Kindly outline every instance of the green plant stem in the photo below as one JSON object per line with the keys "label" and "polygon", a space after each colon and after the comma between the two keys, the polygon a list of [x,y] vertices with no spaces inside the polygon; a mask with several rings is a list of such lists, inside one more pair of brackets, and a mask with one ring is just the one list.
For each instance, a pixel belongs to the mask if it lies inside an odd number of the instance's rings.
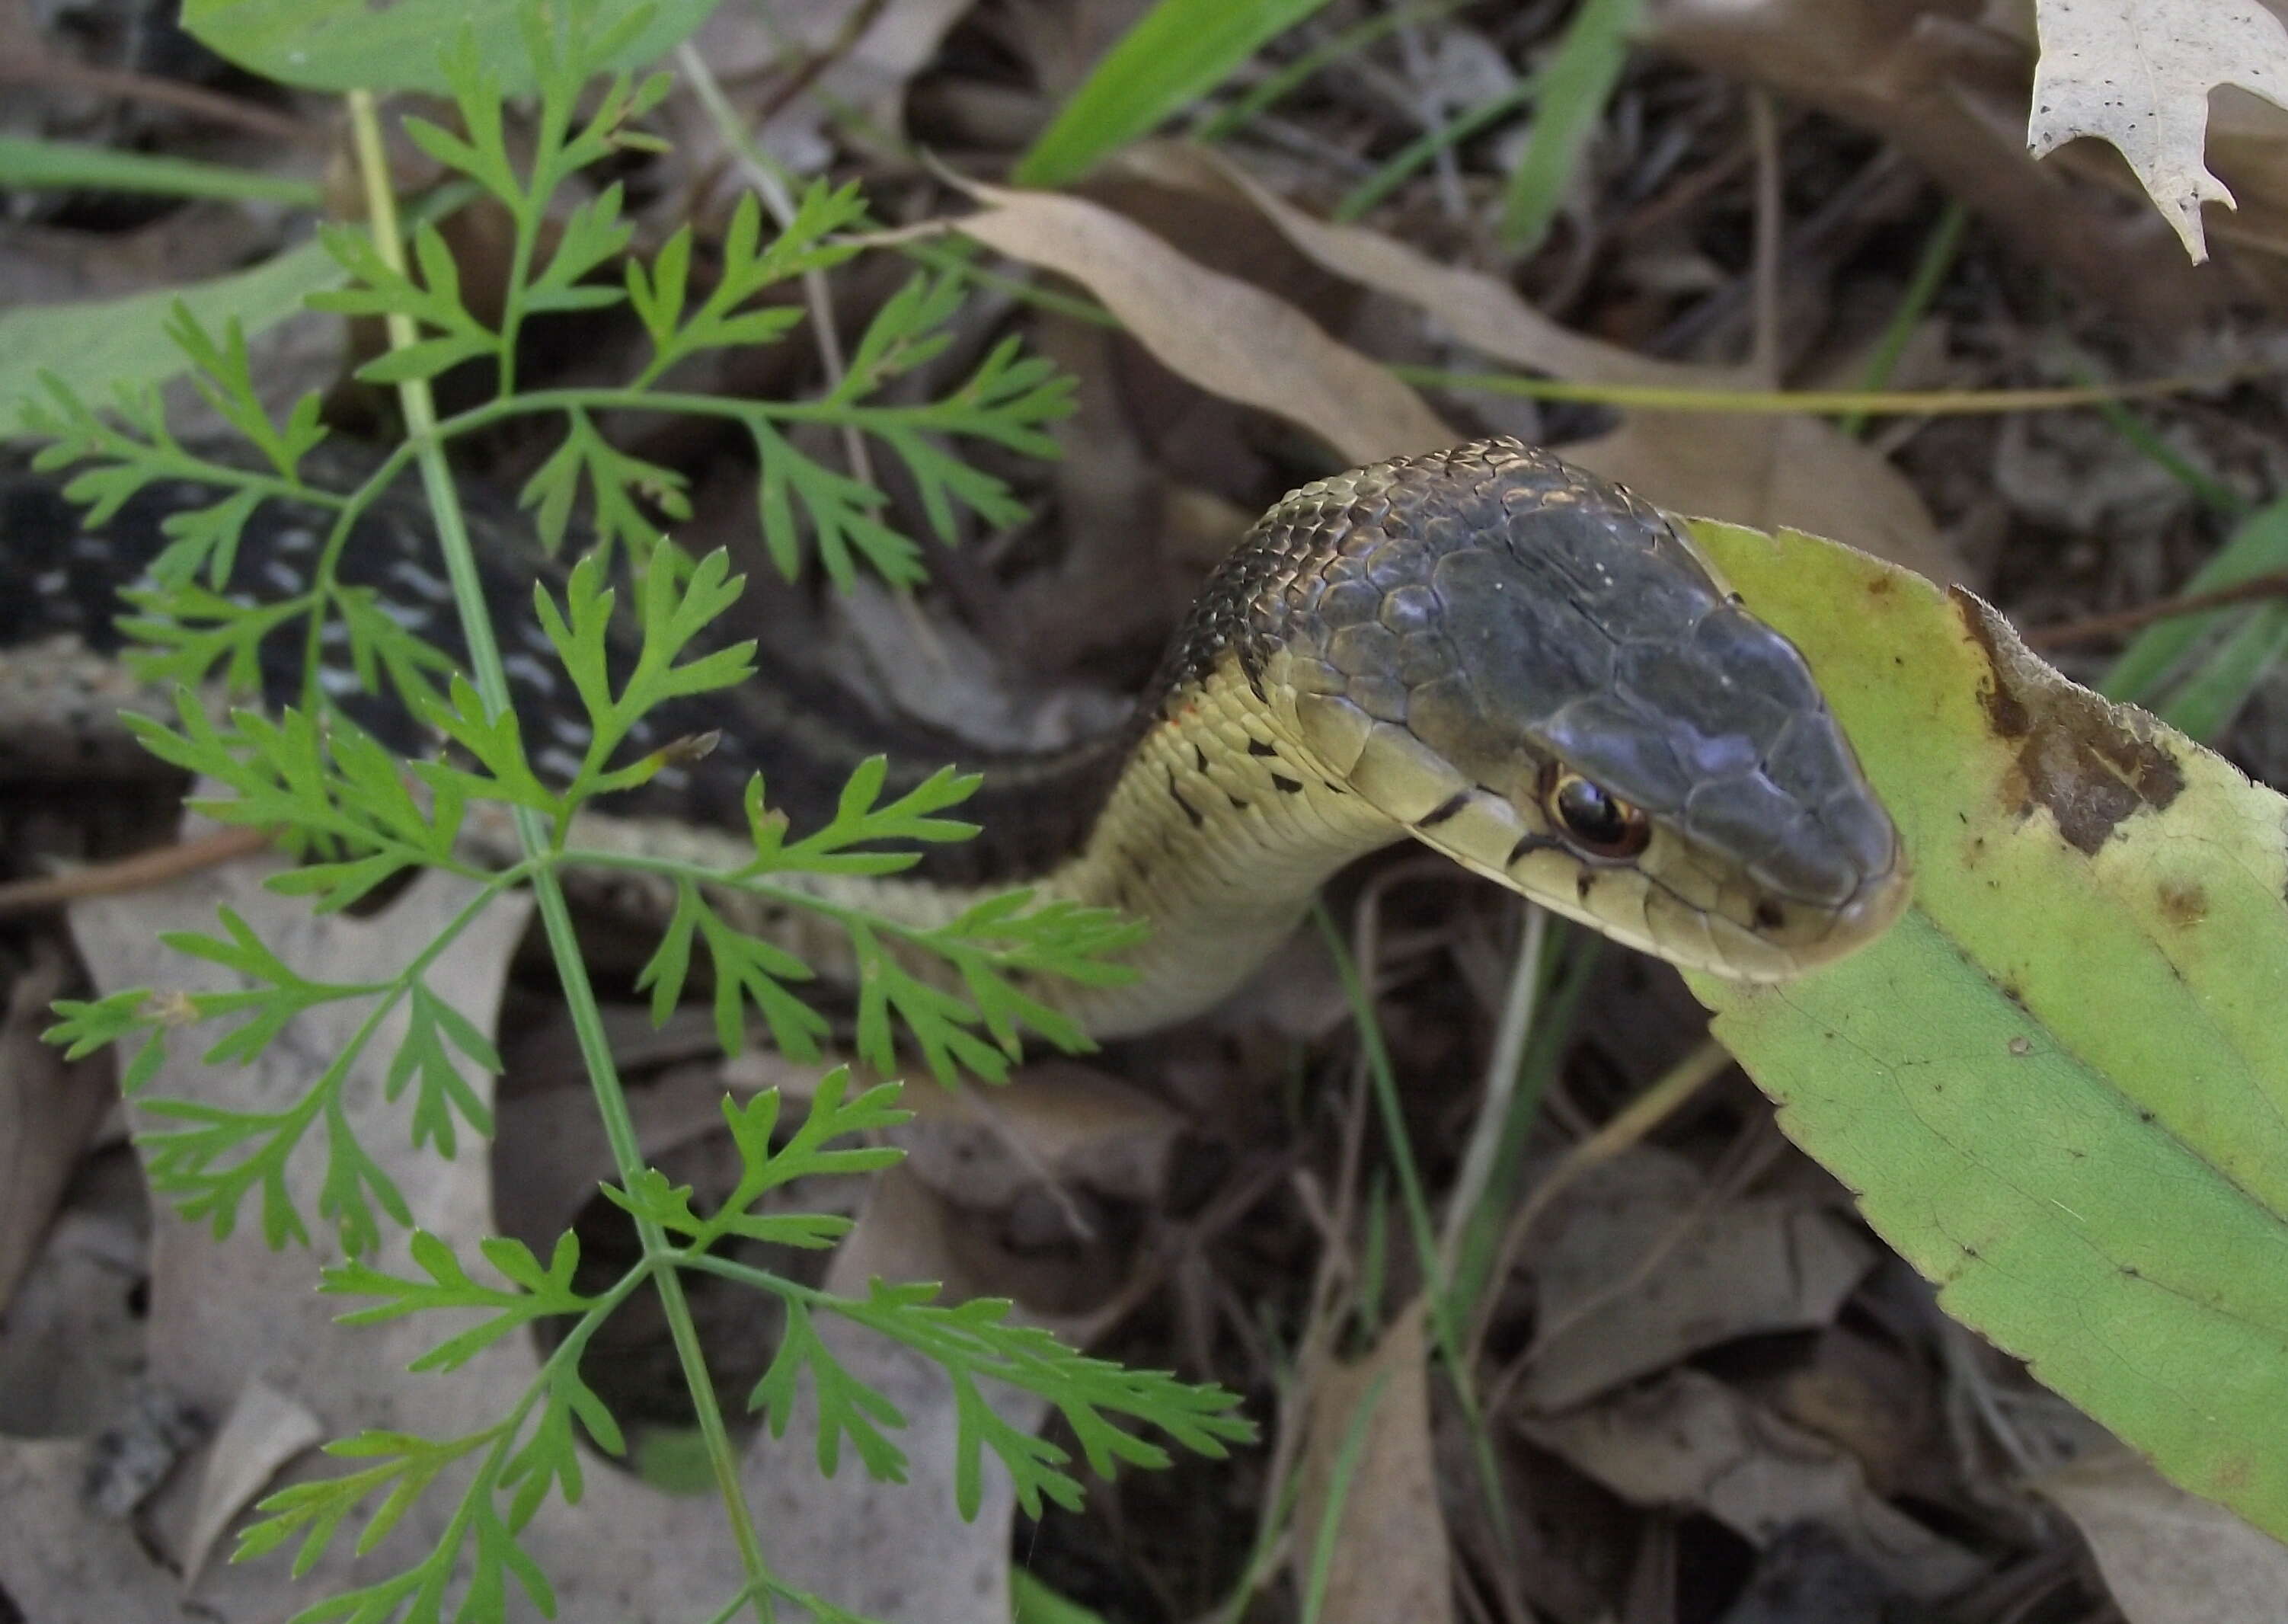
{"label": "green plant stem", "polygon": [[1355,54],[1397,28],[1430,21],[1458,9],[1466,0],[1421,0],[1417,4],[1371,15],[1314,46],[1262,80],[1240,99],[1201,125],[1192,138],[1204,144],[1213,144],[1236,134],[1244,125],[1333,63]]}
{"label": "green plant stem", "polygon": [[[1954,261],[1968,219],[1968,212],[1959,202],[1949,199],[1926,242],[1900,303],[1871,354],[1861,379],[1863,389],[1879,390],[1887,384],[1915,329],[1930,306]],[[1856,438],[1865,431],[1871,413],[1853,410],[1837,424],[1841,433]]]}
{"label": "green plant stem", "polygon": [[2232,369],[2208,375],[2169,377],[2103,386],[1927,391],[1845,391],[1714,389],[1588,382],[1506,373],[1463,372],[1416,365],[1391,364],[1386,369],[1402,381],[1430,387],[1664,410],[1758,414],[1841,415],[1855,412],[1908,415],[1974,415],[2093,407],[2109,401],[2161,396],[2220,388],[2274,369]]}
{"label": "green plant stem", "polygon": [[1537,85],[1534,78],[1523,76],[1509,89],[1416,138],[1338,203],[1331,217],[1339,223],[1355,221],[1442,150],[1471,138],[1534,97]]}
{"label": "green plant stem", "polygon": [[1323,900],[1314,904],[1313,918],[1335,967],[1361,1039],[1404,1201],[1413,1242],[1425,1279],[1425,1297],[1434,1341],[1444,1363],[1468,1429],[1493,1529],[1505,1553],[1511,1549],[1510,1522],[1498,1468],[1461,1339],[1462,1327],[1455,1321],[1458,1304],[1447,1278],[1426,1194],[1407,1134],[1394,1072],[1369,991],[1331,913]]}
{"label": "green plant stem", "polygon": [[[615,1163],[624,1185],[631,1185],[645,1168],[640,1147],[561,886],[547,858],[551,842],[536,811],[518,806],[512,809],[521,850],[532,867],[531,886]],[[740,1478],[739,1461],[722,1416],[688,1306],[674,1270],[661,1266],[676,1250],[657,1222],[632,1214],[645,1259],[653,1265],[653,1276],[760,1624],[772,1624],[771,1573]],[[471,676],[489,716],[497,717],[513,707],[458,498],[446,464],[433,402],[425,380],[411,380],[398,386],[409,435],[433,512],[468,649]],[[347,100],[377,251],[393,268],[402,271],[404,260],[373,94],[354,90]],[[387,319],[392,348],[407,347],[417,338],[411,320],[394,314]]]}
{"label": "green plant stem", "polygon": [[2181,483],[2205,505],[2227,517],[2236,520],[2247,516],[2253,506],[2236,491],[2175,451],[2143,419],[2119,402],[2110,400],[2099,402],[2097,408],[2125,441]]}

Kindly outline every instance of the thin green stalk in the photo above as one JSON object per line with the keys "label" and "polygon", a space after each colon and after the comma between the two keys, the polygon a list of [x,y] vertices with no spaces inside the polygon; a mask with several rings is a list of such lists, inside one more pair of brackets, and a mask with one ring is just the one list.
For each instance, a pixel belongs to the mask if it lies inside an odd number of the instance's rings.
{"label": "thin green stalk", "polygon": [[[1871,352],[1860,382],[1863,390],[1880,390],[1887,382],[1914,330],[1934,299],[1954,262],[1969,218],[1967,210],[1958,202],[1950,198],[1926,242],[1898,306]],[[1856,438],[1864,433],[1871,414],[1864,410],[1847,413],[1837,425],[1841,433]]]}
{"label": "thin green stalk", "polygon": [[[537,813],[519,806],[512,809],[520,848],[532,868],[531,885],[616,1169],[624,1185],[632,1185],[644,1167],[640,1147],[562,889],[548,857],[549,841]],[[770,1571],[739,1476],[739,1461],[723,1419],[679,1278],[672,1269],[661,1266],[676,1250],[657,1222],[632,1214],[645,1261],[654,1266],[654,1278],[760,1623],[774,1624]],[[434,516],[468,650],[471,676],[489,717],[512,709],[509,690],[458,498],[444,458],[433,400],[425,381],[401,383],[400,396]],[[394,269],[402,270],[403,259],[374,96],[354,90],[347,100],[377,251]],[[393,314],[387,322],[393,348],[408,347],[417,338],[410,319]]]}
{"label": "thin green stalk", "polygon": [[1339,202],[1331,214],[1336,222],[1354,222],[1443,150],[1474,136],[1532,99],[1537,86],[1531,77],[1521,77],[1511,88],[1416,138]]}
{"label": "thin green stalk", "polygon": [[1440,1245],[1440,1277],[1451,1283],[1472,1214],[1489,1187],[1512,1117],[1512,1106],[1522,1073],[1522,1062],[1548,970],[1544,948],[1549,919],[1547,911],[1530,901],[1524,905],[1524,919],[1482,1095],[1478,1118],[1450,1195]]}
{"label": "thin green stalk", "polygon": [[1358,1478],[1375,1413],[1388,1385],[1391,1373],[1386,1369],[1378,1373],[1353,1411],[1330,1471],[1328,1492],[1315,1539],[1306,1582],[1301,1624],[1316,1624],[1323,1613],[1342,1514]]}
{"label": "thin green stalk", "polygon": [[1854,412],[1905,415],[1975,415],[2093,407],[2110,401],[2162,396],[2216,389],[2272,371],[2268,368],[2237,368],[2207,375],[2177,376],[2107,386],[1979,390],[1903,391],[1844,391],[1720,389],[1588,382],[1506,373],[1476,373],[1394,363],[1386,369],[1401,380],[1424,386],[1659,410],[1760,414],[1840,415]]}
{"label": "thin green stalk", "polygon": [[1356,54],[1376,41],[1402,28],[1434,20],[1459,8],[1465,0],[1425,0],[1372,15],[1319,43],[1266,77],[1239,100],[1211,118],[1193,132],[1193,139],[1210,145],[1229,139],[1253,119],[1335,62]]}
{"label": "thin green stalk", "polygon": [[1607,948],[1608,939],[1584,930],[1570,930],[1551,949],[1544,971],[1545,984],[1540,992],[1533,1033],[1520,1063],[1520,1079],[1503,1128],[1495,1165],[1476,1210],[1471,1213],[1452,1266],[1450,1286],[1460,1312],[1474,1315],[1490,1286],[1489,1270],[1509,1212],[1520,1198],[1527,1141],[1548,1083],[1555,1074],[1575,1026],[1582,999]]}
{"label": "thin green stalk", "polygon": [[2246,516],[2252,506],[2247,498],[2171,448],[2141,418],[2120,403],[2110,400],[2098,402],[2097,408],[2121,437],[2191,492],[2205,506],[2236,520]]}
{"label": "thin green stalk", "polygon": [[1454,1316],[1458,1305],[1444,1277],[1427,1201],[1405,1126],[1394,1069],[1368,990],[1323,899],[1314,904],[1313,916],[1353,1014],[1398,1176],[1414,1246],[1426,1278],[1425,1296],[1434,1341],[1442,1357],[1471,1436],[1490,1523],[1506,1553],[1511,1544],[1510,1524],[1500,1474]]}

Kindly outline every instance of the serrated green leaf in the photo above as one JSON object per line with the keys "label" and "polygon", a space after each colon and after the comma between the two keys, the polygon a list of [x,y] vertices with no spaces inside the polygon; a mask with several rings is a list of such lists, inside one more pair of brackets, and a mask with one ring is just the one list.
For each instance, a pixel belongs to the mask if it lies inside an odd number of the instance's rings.
{"label": "serrated green leaf", "polygon": [[1855,1190],[1871,1223],[1940,1286],[1940,1300],[2193,1492],[2212,1495],[2275,1535],[2288,1534],[2288,1457],[2272,1423],[2288,1390],[2288,1279],[2277,1264],[2288,1240],[2288,1054],[2274,992],[2288,966],[2284,800],[2145,715],[2109,706],[2032,658],[1990,609],[1844,547],[1696,521],[1692,530],[1754,609],[1799,642],[1899,828],[1914,872],[1915,903],[1892,932],[1847,959],[1771,990],[1688,979],[1719,1014],[1716,1033],[1782,1104],[1782,1126]]}
{"label": "serrated green leaf", "polygon": [[885,1429],[902,1429],[907,1423],[902,1412],[885,1396],[852,1375],[820,1339],[808,1310],[799,1300],[789,1299],[780,1344],[768,1367],[750,1395],[749,1409],[762,1414],[773,1437],[783,1439],[791,1421],[800,1378],[808,1374],[817,1412],[817,1460],[822,1473],[831,1477],[838,1469],[842,1440],[848,1437],[868,1474],[879,1482],[906,1482],[906,1455],[886,1437]]}

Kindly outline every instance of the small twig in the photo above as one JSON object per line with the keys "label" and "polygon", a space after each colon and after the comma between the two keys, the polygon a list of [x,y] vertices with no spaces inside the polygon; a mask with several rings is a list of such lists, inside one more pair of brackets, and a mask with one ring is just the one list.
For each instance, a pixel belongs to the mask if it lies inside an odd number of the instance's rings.
{"label": "small twig", "polygon": [[1748,98],[1752,139],[1756,156],[1754,232],[1753,316],[1751,365],[1756,376],[1769,388],[1778,385],[1781,350],[1780,308],[1785,243],[1784,179],[1777,122],[1768,92],[1752,87]]}
{"label": "small twig", "polygon": [[[677,65],[738,163],[740,171],[783,231],[796,218],[797,203],[783,172],[765,155],[695,46],[687,41],[678,47]],[[823,269],[814,267],[804,272],[801,279],[823,375],[830,393],[841,385],[847,370],[830,287]],[[891,589],[919,651],[941,671],[950,665],[944,644],[920,609],[910,588],[899,584]],[[841,426],[843,450],[852,476],[879,489],[864,434],[854,422]]]}
{"label": "small twig", "polygon": [[820,49],[809,52],[786,82],[776,89],[755,111],[752,123],[760,127],[807,91],[830,68],[849,54],[883,13],[888,0],[862,0],[849,11],[835,37]]}
{"label": "small twig", "polygon": [[282,115],[194,85],[77,62],[43,51],[19,61],[0,63],[0,86],[68,89],[162,105],[271,139],[312,146],[326,140],[324,130],[306,121]]}
{"label": "small twig", "polygon": [[2038,649],[2067,646],[2134,632],[2159,621],[2255,600],[2288,595],[2288,570],[2269,572],[2230,585],[2162,600],[2149,604],[2025,630],[2021,636],[2029,648]]}
{"label": "small twig", "polygon": [[[788,229],[796,217],[798,204],[783,176],[754,143],[748,124],[731,106],[714,74],[688,40],[678,47],[678,66],[732,153],[743,177],[782,230]],[[831,291],[822,271],[814,267],[805,272],[801,279],[822,370],[830,391],[840,386],[846,371]],[[843,426],[845,453],[853,475],[870,484],[875,482],[862,434],[854,424]]]}
{"label": "small twig", "polygon": [[262,829],[228,828],[214,833],[57,875],[0,884],[0,917],[10,917],[54,908],[82,898],[115,895],[147,888],[266,848],[272,837]]}

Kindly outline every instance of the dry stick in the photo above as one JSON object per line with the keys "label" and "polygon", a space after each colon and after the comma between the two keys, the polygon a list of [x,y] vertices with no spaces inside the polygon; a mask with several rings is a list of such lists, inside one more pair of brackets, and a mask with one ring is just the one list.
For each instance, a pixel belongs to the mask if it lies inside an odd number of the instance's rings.
{"label": "dry stick", "polygon": [[846,16],[835,37],[817,51],[809,52],[788,80],[766,99],[753,115],[752,123],[759,128],[814,85],[823,73],[850,54],[886,9],[887,0],[862,0]]}
{"label": "dry stick", "polygon": [[2288,571],[2274,571],[2227,586],[2183,595],[2131,609],[2028,629],[2021,636],[2029,648],[2038,649],[2065,646],[2141,630],[2148,625],[2165,619],[2254,600],[2288,595]]}
{"label": "dry stick", "polygon": [[[780,172],[766,159],[703,57],[688,40],[678,47],[677,60],[681,71],[737,161],[737,165],[783,231],[797,218],[797,203]],[[830,390],[840,386],[847,372],[830,284],[823,268],[814,267],[804,272],[801,279],[823,370]],[[941,671],[949,664],[944,647],[908,586],[896,584],[891,590],[919,650]],[[841,432],[846,459],[854,478],[878,489],[864,434],[855,423],[844,424]]]}
{"label": "dry stick", "polygon": [[252,828],[230,828],[205,836],[49,877],[0,884],[0,918],[58,907],[81,898],[119,894],[146,888],[262,850],[271,843],[268,832]]}
{"label": "dry stick", "polygon": [[1463,1368],[1474,1368],[1482,1354],[1501,1286],[1513,1270],[1532,1225],[1561,1193],[1585,1173],[1638,1142],[1731,1063],[1730,1054],[1712,1037],[1586,1139],[1574,1144],[1520,1207],[1504,1234],[1468,1342]]}
{"label": "dry stick", "polygon": [[1751,364],[1757,378],[1768,389],[1778,386],[1780,364],[1780,293],[1784,243],[1784,210],[1782,168],[1776,121],[1768,92],[1752,86],[1748,98],[1752,135],[1756,158],[1755,184],[1753,317]]}
{"label": "dry stick", "polygon": [[308,145],[324,141],[327,133],[319,126],[198,87],[130,72],[75,62],[43,52],[18,62],[0,63],[0,86],[61,87],[163,105],[272,139]]}

